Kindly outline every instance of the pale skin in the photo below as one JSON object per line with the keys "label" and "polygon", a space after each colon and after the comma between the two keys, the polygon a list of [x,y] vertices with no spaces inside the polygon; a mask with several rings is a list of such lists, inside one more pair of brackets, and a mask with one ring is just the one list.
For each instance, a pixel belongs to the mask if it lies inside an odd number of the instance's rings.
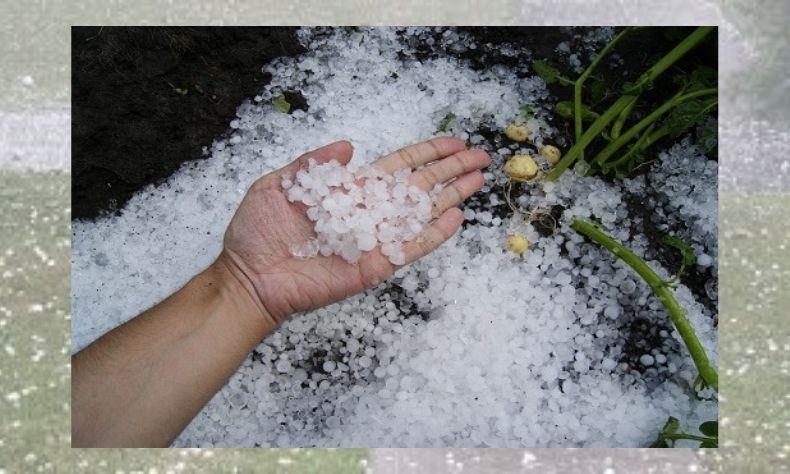
{"label": "pale skin", "polygon": [[[335,160],[345,165],[352,157],[352,146],[343,140],[304,154],[290,164],[257,180],[249,189],[225,232],[223,250],[214,262],[167,299],[105,335],[72,357],[72,446],[77,447],[167,447],[243,362],[253,348],[293,314],[334,303],[388,279],[397,269],[377,248],[365,254],[353,265],[336,256],[301,259],[292,256],[289,249],[315,235],[304,205],[288,202],[281,187],[282,177],[291,177],[312,158],[320,163]],[[463,141],[449,137],[440,137],[403,148],[379,159],[375,164],[390,174],[405,167],[415,170],[410,183],[430,191],[438,182],[446,185],[434,201],[433,219],[419,238],[404,245],[407,264],[433,251],[459,229],[464,217],[457,206],[482,187],[484,180],[480,170],[490,163],[490,156],[480,149],[467,149]]]}

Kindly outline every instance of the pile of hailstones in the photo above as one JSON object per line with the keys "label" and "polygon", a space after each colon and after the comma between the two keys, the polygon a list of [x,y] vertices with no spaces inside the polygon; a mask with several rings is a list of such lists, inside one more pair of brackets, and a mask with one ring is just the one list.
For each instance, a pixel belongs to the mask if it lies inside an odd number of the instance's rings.
{"label": "pile of hailstones", "polygon": [[424,226],[431,219],[432,199],[441,189],[441,185],[436,185],[430,193],[408,183],[412,172],[409,168],[390,174],[385,173],[373,165],[361,167],[355,170],[349,166],[343,166],[334,160],[321,164],[311,159],[306,169],[299,170],[293,180],[285,178],[281,182],[289,201],[302,203],[308,206],[307,215],[314,224],[315,238],[294,246],[289,251],[298,258],[309,258],[320,254],[324,256],[338,255],[351,264],[357,262],[362,254],[381,244],[381,251],[393,265],[405,265],[405,254],[403,244],[418,238]]}

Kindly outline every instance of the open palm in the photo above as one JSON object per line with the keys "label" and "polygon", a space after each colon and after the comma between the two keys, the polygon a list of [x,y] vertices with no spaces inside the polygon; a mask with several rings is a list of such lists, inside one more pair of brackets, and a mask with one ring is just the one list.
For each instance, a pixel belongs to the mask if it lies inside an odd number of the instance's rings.
{"label": "open palm", "polygon": [[[300,259],[292,255],[293,248],[315,237],[312,222],[307,218],[305,205],[288,201],[281,186],[282,177],[291,178],[312,159],[319,163],[335,160],[344,165],[351,159],[353,149],[349,142],[339,141],[307,153],[286,166],[257,180],[251,187],[239,206],[226,231],[221,258],[243,282],[259,305],[279,325],[291,314],[327,305],[374,286],[392,275],[396,268],[380,251],[379,247],[365,253],[352,265],[336,255]],[[480,149],[467,150],[463,141],[448,137],[439,137],[401,149],[378,160],[375,164],[389,174],[406,167],[414,170],[409,182],[427,191],[439,183],[448,183],[434,201],[432,221],[418,238],[403,245],[407,264],[427,254],[452,236],[459,228],[464,217],[456,206],[480,188],[484,181],[480,170],[490,162],[489,155]]]}

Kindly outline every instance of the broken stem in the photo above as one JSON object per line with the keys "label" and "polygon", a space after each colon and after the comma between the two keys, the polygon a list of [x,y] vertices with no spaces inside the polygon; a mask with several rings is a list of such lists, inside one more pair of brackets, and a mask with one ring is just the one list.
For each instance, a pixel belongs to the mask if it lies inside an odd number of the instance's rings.
{"label": "broken stem", "polygon": [[664,306],[688,350],[702,378],[708,386],[718,391],[718,376],[688,319],[668,286],[644,261],[629,249],[606,234],[593,224],[575,218],[571,224],[573,229],[589,238],[604,247],[631,267],[648,285]]}

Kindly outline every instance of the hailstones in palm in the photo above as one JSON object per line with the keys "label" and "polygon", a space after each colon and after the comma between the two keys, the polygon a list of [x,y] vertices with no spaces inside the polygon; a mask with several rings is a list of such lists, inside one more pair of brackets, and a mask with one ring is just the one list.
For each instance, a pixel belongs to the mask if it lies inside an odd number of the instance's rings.
{"label": "hailstones in palm", "polygon": [[315,239],[296,245],[290,252],[295,256],[301,258],[338,255],[351,264],[357,262],[364,252],[372,251],[380,245],[380,251],[395,265],[404,265],[406,260],[403,244],[417,238],[431,217],[432,199],[442,188],[439,184],[429,193],[408,182],[412,172],[409,168],[391,174],[385,173],[373,165],[361,167],[355,170],[334,160],[320,164],[310,159],[307,168],[299,170],[294,178],[283,178],[282,185],[288,199],[292,202],[300,202],[308,206],[307,217],[314,223]]}

